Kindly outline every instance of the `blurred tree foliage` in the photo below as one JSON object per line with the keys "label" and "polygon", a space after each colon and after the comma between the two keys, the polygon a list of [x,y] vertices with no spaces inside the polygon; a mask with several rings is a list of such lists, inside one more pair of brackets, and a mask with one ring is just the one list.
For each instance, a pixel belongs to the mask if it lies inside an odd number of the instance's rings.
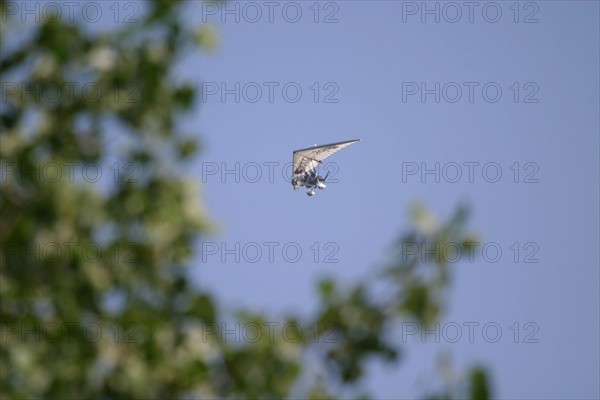
{"label": "blurred tree foliage", "polygon": [[[160,0],[146,3],[147,10],[139,23],[95,34],[78,24],[47,16],[21,36],[8,32],[24,28],[2,0],[1,63],[2,83],[0,215],[1,219],[0,316],[2,331],[0,358],[0,398],[8,398],[270,398],[335,398],[363,378],[367,359],[399,362],[398,342],[389,334],[401,319],[430,323],[441,316],[450,273],[443,254],[425,263],[417,256],[406,257],[404,243],[460,242],[468,249],[471,239],[464,232],[466,210],[462,208],[446,224],[437,224],[423,208],[414,209],[415,228],[400,240],[392,265],[383,275],[343,289],[330,278],[319,283],[320,307],[312,318],[285,317],[270,333],[250,342],[232,343],[222,339],[219,322],[229,317],[220,314],[213,297],[189,286],[184,267],[192,253],[194,240],[209,229],[196,184],[180,173],[197,152],[196,134],[183,134],[176,119],[195,106],[197,88],[175,80],[174,67],[184,54],[196,48],[209,48],[215,42],[212,32],[204,28],[193,30],[181,23],[180,13],[186,2]],[[53,180],[40,172],[46,165],[71,166],[80,173],[88,163],[97,163],[116,175],[109,186],[71,180],[67,174]],[[489,390],[485,370],[475,367],[455,386],[430,397],[487,399]],[[56,86],[67,87],[72,83],[93,82],[103,95],[91,102],[90,93],[74,90],[56,102]],[[242,323],[263,327],[273,318],[242,310],[235,318]],[[59,256],[36,256],[51,243],[68,244]],[[281,330],[288,322],[302,328],[303,336]],[[111,129],[118,129],[120,147],[111,146]],[[90,258],[88,243],[97,243],[102,250]],[[375,285],[386,286],[386,297],[374,296]],[[129,168],[139,167],[140,173],[132,180]],[[115,159],[120,167],[109,169]]]}

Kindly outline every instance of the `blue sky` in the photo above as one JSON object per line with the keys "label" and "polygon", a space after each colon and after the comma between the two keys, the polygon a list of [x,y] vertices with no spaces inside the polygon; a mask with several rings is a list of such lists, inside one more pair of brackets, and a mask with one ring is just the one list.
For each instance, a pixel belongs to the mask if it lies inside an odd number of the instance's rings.
{"label": "blue sky", "polygon": [[[401,333],[394,336],[404,350],[405,360],[398,369],[373,364],[363,388],[380,397],[417,396],[433,386],[437,355],[449,353],[458,369],[478,362],[490,367],[497,398],[600,398],[599,253],[600,5],[597,1],[461,2],[344,1],[338,2],[233,2],[217,6],[188,1],[187,23],[198,27],[213,26],[221,42],[214,54],[192,53],[180,64],[177,78],[204,85],[205,97],[183,124],[191,131],[201,131],[202,157],[187,171],[202,187],[203,202],[219,230],[199,242],[191,276],[198,285],[216,294],[225,312],[242,307],[280,316],[290,312],[306,315],[316,306],[315,281],[329,274],[348,284],[372,275],[391,258],[391,244],[410,227],[409,207],[422,201],[441,220],[448,218],[462,201],[472,206],[471,228],[491,252],[476,251],[477,261],[453,263],[454,277],[440,331],[452,336],[455,325],[462,328],[461,340],[421,343],[420,335],[412,335],[404,345]],[[291,187],[288,176],[293,149],[356,138],[363,140],[329,159],[334,182],[311,198]],[[101,3],[101,24],[86,27],[101,30],[140,12],[133,2],[122,3],[117,16],[112,3]],[[490,343],[496,326],[503,330],[496,343]],[[469,324],[475,328],[473,341],[468,340]],[[241,262],[224,250],[233,248]],[[503,253],[494,263],[495,248]],[[483,326],[495,328],[483,335]],[[30,25],[34,15],[25,16]]]}
{"label": "blue sky", "polygon": [[[450,352],[457,367],[479,362],[490,365],[498,398],[597,398],[599,394],[599,191],[599,3],[591,1],[475,4],[471,18],[467,7],[428,2],[427,7],[439,7],[439,23],[434,14],[423,14],[422,2],[351,1],[320,4],[317,24],[313,2],[296,3],[299,7],[276,3],[271,21],[265,3],[235,3],[216,8],[190,7],[189,22],[211,24],[218,30],[221,45],[213,55],[191,55],[181,67],[182,76],[204,84],[209,91],[189,125],[202,130],[203,156],[191,171],[201,181],[209,215],[219,224],[219,233],[203,242],[217,242],[218,252],[195,266],[194,280],[219,296],[225,308],[256,308],[276,315],[291,311],[306,314],[315,306],[314,282],[327,273],[347,282],[363,279],[388,260],[391,243],[409,227],[408,208],[415,202],[423,202],[441,219],[448,217],[462,200],[473,206],[470,226],[484,242],[502,249],[500,260],[454,263],[455,275],[443,326],[461,325],[466,336],[468,322],[499,324],[503,333],[497,343],[488,343],[476,329],[473,344],[464,337],[456,343],[421,343],[418,335],[405,345],[406,361],[396,370],[374,364],[365,387],[378,395],[388,397],[417,395],[433,383],[436,354]],[[358,137],[363,141],[333,156],[338,181],[311,199],[280,176],[294,149]],[[222,263],[223,244],[233,249],[237,241],[250,252],[237,263],[230,254]],[[302,248],[302,260],[292,264],[293,247],[286,256],[278,251],[286,245]],[[279,242],[271,263],[264,242]],[[433,173],[420,177],[421,168],[434,169],[439,162],[439,183]],[[337,249],[338,263],[324,263],[324,255]],[[220,177],[222,167],[233,171],[239,162],[239,183],[233,172]],[[317,241],[322,251],[315,263],[313,243]],[[409,164],[419,166],[419,173],[407,176]],[[519,322],[519,343],[514,343],[515,322]],[[273,165],[274,182],[269,182],[267,165]],[[433,92],[421,99],[421,85]],[[462,177],[455,183],[456,165],[460,165]],[[256,256],[253,242],[262,247],[262,256]],[[523,343],[528,333],[538,343]],[[523,263],[528,254],[538,263]],[[303,14],[292,24],[298,7]],[[222,98],[222,84],[231,91]],[[471,183],[468,164],[475,168]],[[515,243],[521,248],[515,263]],[[303,93],[295,103],[297,86]],[[498,168],[503,175],[494,183]],[[262,177],[255,179],[258,164]]]}

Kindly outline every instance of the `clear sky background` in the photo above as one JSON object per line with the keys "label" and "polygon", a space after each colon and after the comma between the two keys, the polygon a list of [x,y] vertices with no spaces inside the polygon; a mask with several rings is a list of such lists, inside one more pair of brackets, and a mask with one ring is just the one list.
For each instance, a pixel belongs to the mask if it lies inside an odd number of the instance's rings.
{"label": "clear sky background", "polygon": [[[272,16],[266,3],[233,3],[214,9],[190,3],[189,23],[208,23],[217,27],[221,44],[216,54],[191,56],[181,65],[181,77],[205,83],[206,99],[186,125],[202,130],[203,158],[190,171],[202,182],[208,211],[221,230],[202,242],[218,242],[219,252],[201,261],[201,242],[193,272],[194,282],[218,295],[226,310],[246,306],[280,316],[289,311],[306,315],[316,305],[314,282],[327,273],[347,282],[363,279],[389,260],[391,243],[409,228],[408,208],[415,202],[423,202],[441,219],[447,218],[461,201],[469,202],[473,211],[469,225],[483,241],[503,250],[496,263],[493,248],[486,259],[478,252],[478,261],[453,263],[455,275],[442,326],[455,323],[463,327],[461,340],[423,343],[417,334],[404,345],[405,358],[400,368],[389,369],[375,362],[364,387],[381,397],[415,396],[433,384],[437,353],[450,353],[457,368],[479,362],[491,368],[495,393],[499,398],[599,398],[599,384],[599,92],[599,3],[595,1],[562,1],[474,3],[473,13],[460,1],[460,17],[456,7],[428,1],[428,9],[439,9],[439,23],[435,14],[425,14],[421,2],[349,1],[319,4],[304,2],[289,6],[275,1]],[[310,199],[282,177],[294,149],[360,137],[363,141],[331,157],[337,182]],[[254,264],[228,254],[222,262],[223,244],[232,247],[260,243],[263,253]],[[290,263],[281,252],[285,243],[297,243],[303,252],[300,262]],[[490,322],[503,328],[496,344],[486,341],[480,328]],[[408,89],[434,88],[439,81],[439,103],[433,94],[409,94]],[[439,183],[433,174],[421,177],[420,168],[433,169],[440,163]],[[279,242],[271,263],[264,242]],[[468,341],[468,322],[477,322],[473,344]],[[337,263],[324,263],[325,255],[336,249]],[[409,163],[417,163],[419,174],[405,176]],[[239,183],[234,172],[221,177],[221,169],[234,170],[239,162]],[[453,183],[456,171],[454,162],[461,166],[462,177]],[[266,163],[273,163],[274,180],[270,182]],[[470,183],[468,165],[478,163]],[[518,343],[514,342],[515,321],[520,325]],[[494,184],[495,167],[499,165],[502,176]],[[313,242],[322,248],[315,263]],[[234,91],[222,98],[221,84]],[[295,103],[295,87],[300,87],[303,93]],[[247,259],[255,257],[255,250],[248,247]],[[516,261],[513,245],[516,241],[520,250]],[[470,102],[468,85],[474,85],[473,98]],[[315,102],[315,81],[321,89]],[[525,263],[527,255],[540,262]],[[253,184],[257,170],[259,164],[261,176]],[[482,166],[493,163],[482,176]],[[272,102],[268,84],[274,87]],[[456,100],[458,85],[463,94]]]}
{"label": "clear sky background", "polygon": [[[401,332],[393,334],[405,353],[399,369],[373,362],[363,387],[378,397],[393,398],[422,395],[435,381],[436,356],[450,353],[457,370],[479,362],[490,368],[496,398],[600,398],[599,152],[600,114],[600,5],[599,1],[471,2],[472,9],[463,2],[342,1],[338,2],[233,2],[217,6],[188,1],[187,23],[200,27],[206,24],[216,27],[221,45],[213,54],[193,53],[180,63],[177,79],[193,81],[207,90],[196,112],[182,123],[191,131],[201,130],[202,158],[187,171],[201,186],[208,214],[219,227],[214,235],[200,240],[191,271],[195,284],[217,295],[225,311],[242,307],[271,314],[274,322],[285,313],[308,315],[316,306],[315,281],[329,274],[349,284],[373,275],[390,259],[393,242],[410,228],[409,207],[422,201],[441,220],[448,218],[462,201],[473,208],[469,226],[491,248],[487,254],[476,252],[477,260],[453,263],[453,282],[439,332],[454,338],[456,324],[462,328],[462,337],[454,343],[444,339],[422,343],[420,335],[412,335],[404,345]],[[313,197],[291,188],[288,168],[294,149],[356,138],[363,140],[330,158],[333,183]],[[117,19],[106,2],[102,22],[90,30],[123,19],[136,10],[123,3]],[[496,343],[489,343],[481,329],[488,323],[503,329]],[[223,248],[235,249],[236,244],[248,250],[238,262]],[[432,171],[439,163],[439,182],[433,173],[421,176],[423,166]],[[264,242],[277,242],[272,261]],[[467,323],[477,323],[471,344]],[[299,262],[289,262],[298,247],[302,252]],[[263,253],[257,258],[254,243],[258,243]],[[216,249],[218,254],[203,254],[202,249]],[[413,166],[420,168],[415,175],[406,175]],[[461,167],[461,178],[456,178],[456,165]],[[496,247],[503,254],[494,262]],[[429,92],[422,98],[422,83]],[[320,249],[315,262],[315,241]],[[468,165],[475,166],[471,180]],[[223,85],[230,91],[222,98]],[[222,176],[223,167],[232,172]]]}

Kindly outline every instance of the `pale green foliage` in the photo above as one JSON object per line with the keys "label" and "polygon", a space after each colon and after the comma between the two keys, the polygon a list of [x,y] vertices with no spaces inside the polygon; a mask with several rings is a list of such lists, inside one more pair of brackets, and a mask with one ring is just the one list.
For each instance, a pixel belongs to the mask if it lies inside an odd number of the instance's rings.
{"label": "pale green foliage", "polygon": [[[184,267],[191,258],[194,240],[206,233],[210,225],[202,207],[200,188],[180,173],[197,152],[199,133],[181,134],[176,119],[195,105],[196,87],[173,82],[173,66],[185,52],[213,48],[217,40],[214,31],[202,26],[196,32],[183,26],[177,17],[184,2],[152,1],[139,25],[93,36],[76,24],[44,21],[35,27],[32,37],[14,38],[7,30],[17,22],[10,19],[2,28],[1,73],[43,91],[58,83],[95,82],[106,96],[96,102],[77,94],[70,101],[49,102],[19,88],[2,107],[0,155],[4,166],[17,166],[16,175],[4,172],[0,190],[1,243],[0,272],[0,321],[3,331],[0,355],[0,398],[134,398],[229,397],[234,398],[333,397],[334,388],[355,383],[364,376],[364,362],[372,356],[390,362],[398,362],[398,343],[385,336],[386,330],[400,318],[434,321],[443,310],[443,296],[450,272],[443,261],[424,266],[417,260],[395,262],[384,279],[393,295],[383,303],[374,301],[371,295],[373,280],[342,289],[330,278],[319,285],[321,305],[312,318],[281,317],[280,326],[293,321],[307,333],[316,326],[325,328],[298,340],[285,340],[281,332],[252,343],[231,343],[219,339],[218,322],[223,320],[213,298],[189,286]],[[43,179],[35,172],[39,165],[96,162],[107,169],[116,158],[122,167],[131,163],[141,169],[134,181],[123,168],[109,185]],[[432,225],[423,209],[415,213],[416,228],[401,240],[426,241],[447,240],[469,242],[463,231],[466,213],[462,208],[448,224]],[[54,340],[11,332],[12,328],[49,326],[74,327],[76,334],[58,334]],[[31,252],[52,242],[77,243],[68,257],[34,257]],[[486,374],[476,369],[472,374],[471,398],[487,398]],[[262,324],[271,318],[248,311],[237,316],[242,322]],[[81,334],[81,327],[92,324],[102,330],[103,336],[95,341]],[[303,355],[312,351],[325,374],[313,374]],[[94,261],[84,254],[86,243],[100,243],[103,251]],[[137,96],[130,102],[115,100],[115,94],[126,93],[133,88]],[[434,268],[431,280],[419,279],[418,268]],[[9,37],[19,43],[16,49],[4,52]],[[337,340],[329,345],[313,339],[330,335]],[[207,326],[216,327],[215,335],[205,336]]]}

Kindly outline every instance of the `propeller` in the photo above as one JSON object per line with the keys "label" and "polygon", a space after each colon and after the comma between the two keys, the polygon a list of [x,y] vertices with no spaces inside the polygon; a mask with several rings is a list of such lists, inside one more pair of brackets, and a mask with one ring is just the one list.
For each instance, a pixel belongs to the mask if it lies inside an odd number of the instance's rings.
{"label": "propeller", "polygon": [[317,187],[320,189],[322,189],[326,187],[326,186],[324,183],[328,176],[330,171],[328,171],[328,172],[324,178],[323,177],[318,175],[317,178]]}

